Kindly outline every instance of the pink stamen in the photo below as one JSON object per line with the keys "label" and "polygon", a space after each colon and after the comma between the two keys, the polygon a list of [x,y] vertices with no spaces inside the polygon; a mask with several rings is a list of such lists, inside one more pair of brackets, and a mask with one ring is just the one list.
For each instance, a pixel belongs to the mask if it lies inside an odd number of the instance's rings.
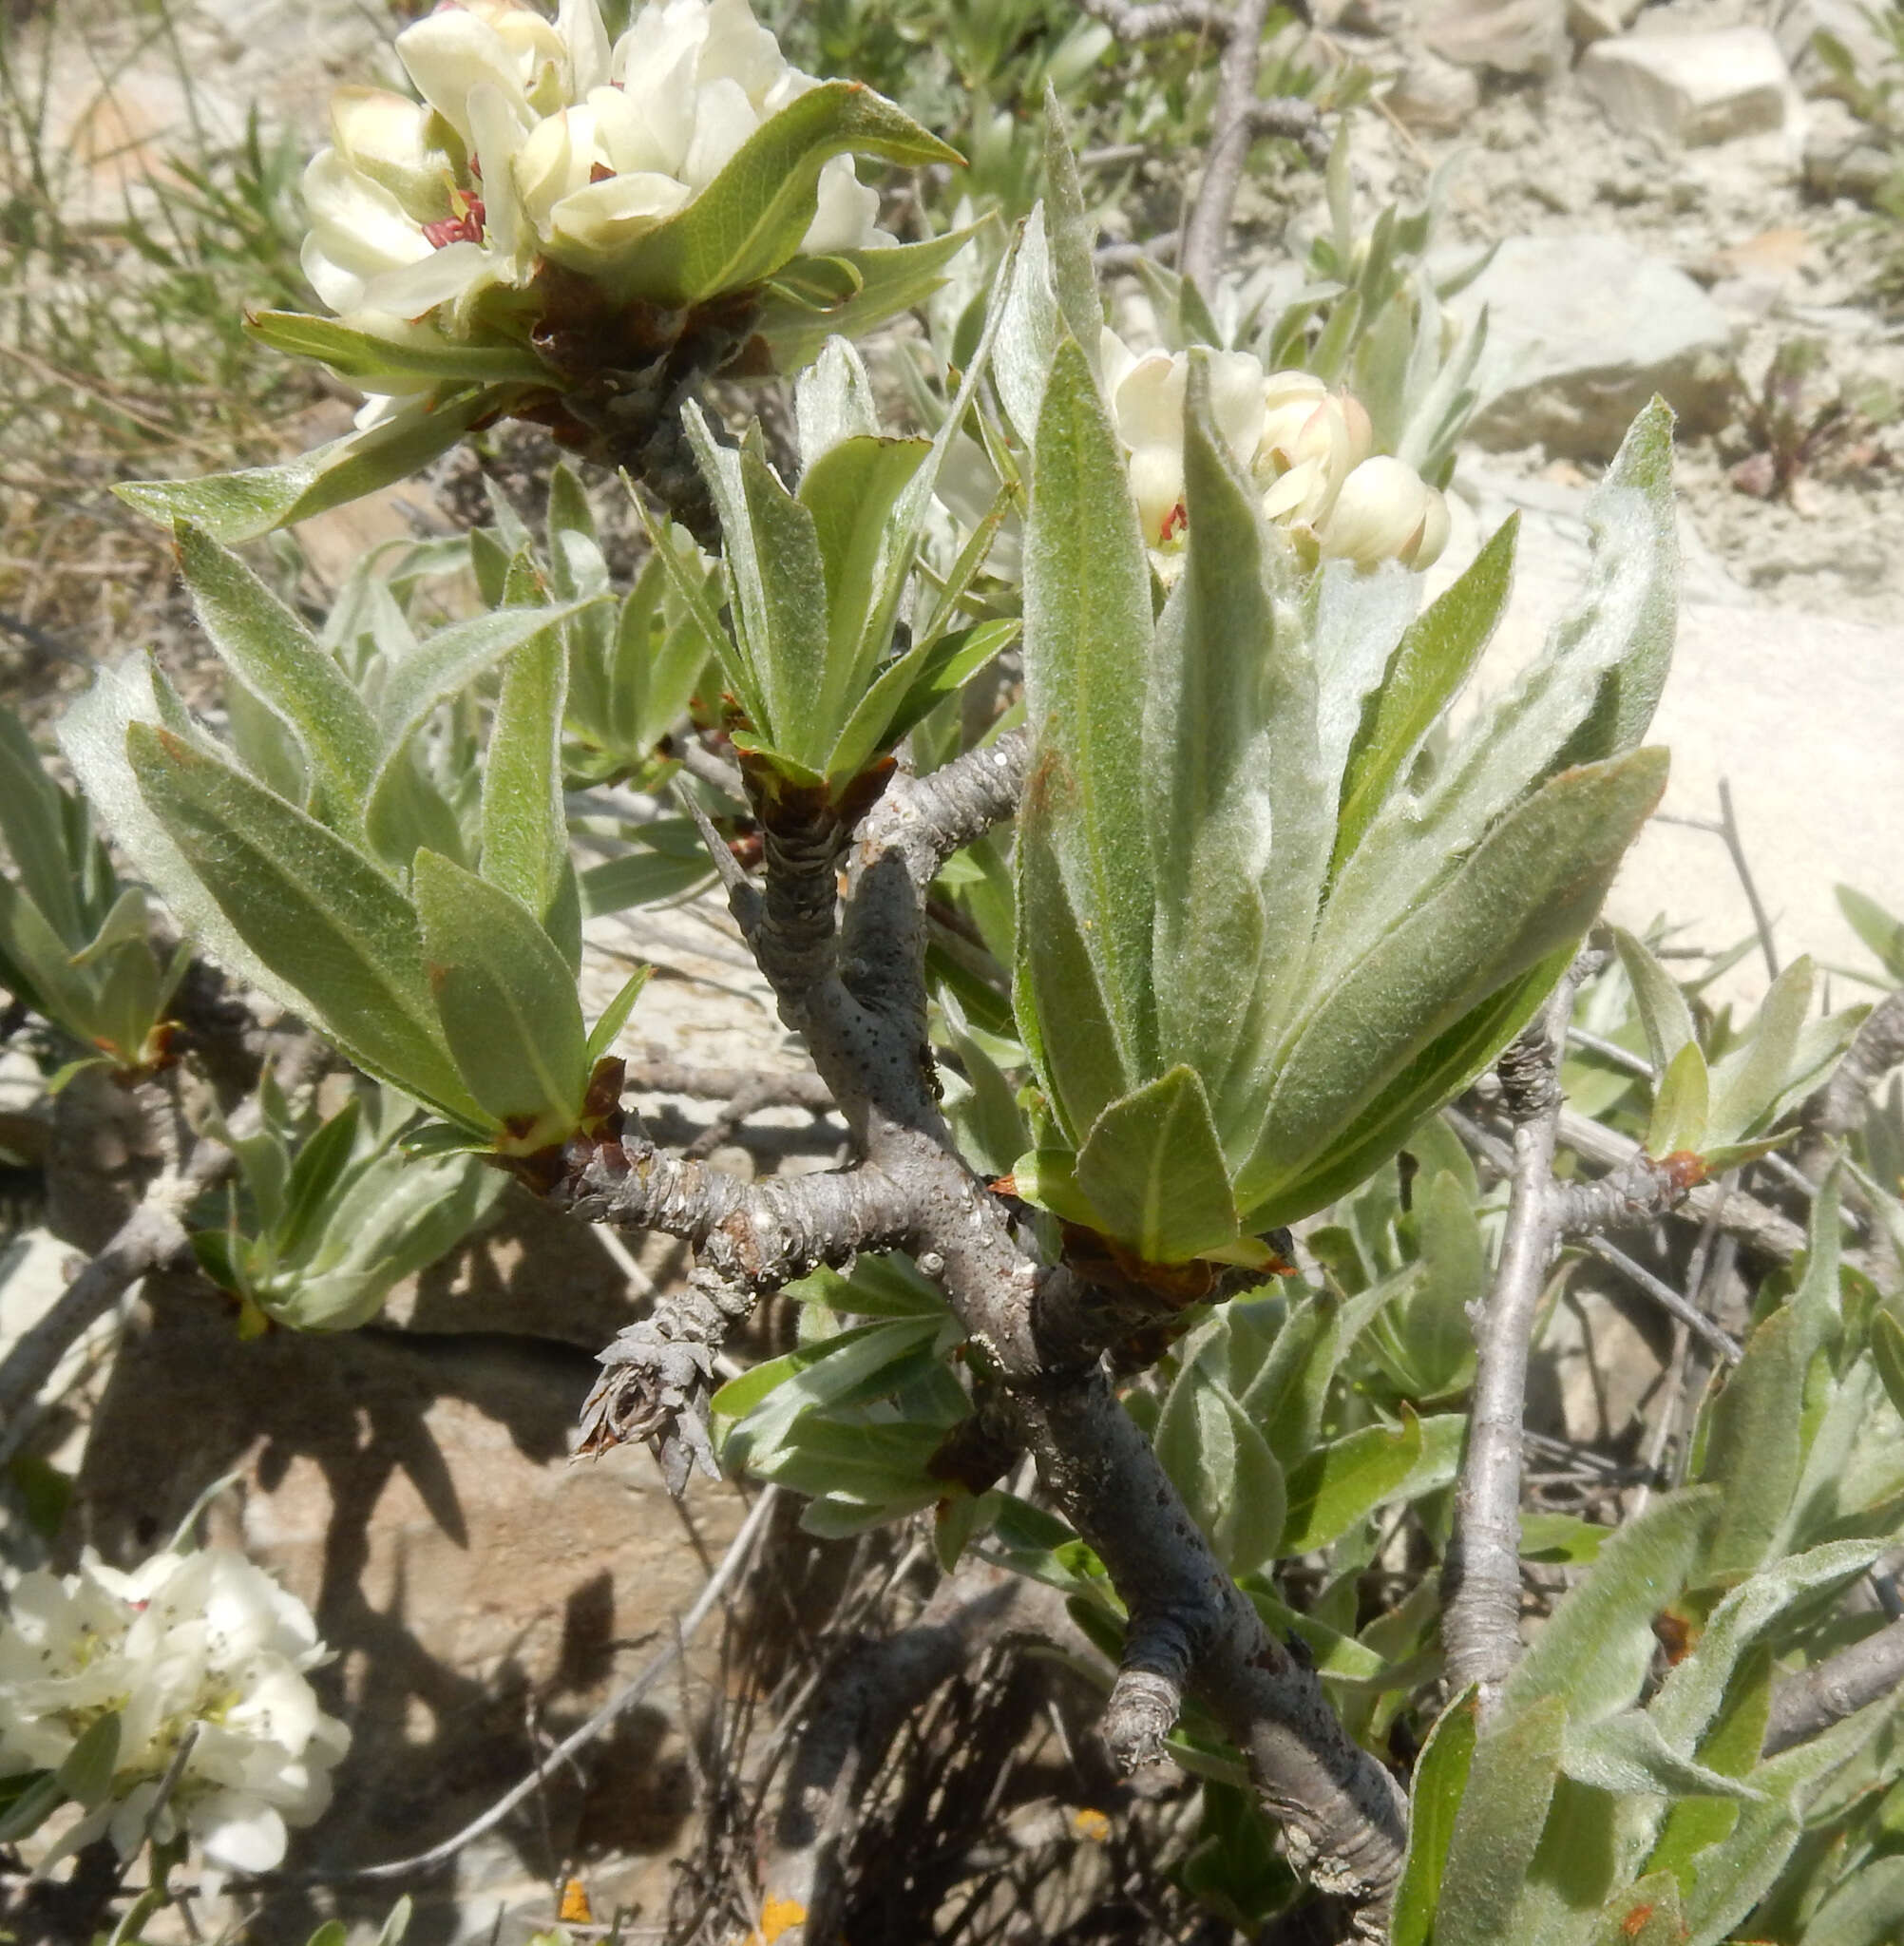
{"label": "pink stamen", "polygon": [[483,200],[456,192],[455,196],[465,205],[460,215],[423,224],[423,234],[433,248],[440,249],[457,241],[482,242],[486,215]]}

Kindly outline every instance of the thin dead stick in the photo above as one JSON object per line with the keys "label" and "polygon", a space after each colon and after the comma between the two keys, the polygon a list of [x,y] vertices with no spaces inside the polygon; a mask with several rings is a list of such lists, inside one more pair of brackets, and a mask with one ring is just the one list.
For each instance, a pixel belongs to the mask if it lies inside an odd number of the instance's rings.
{"label": "thin dead stick", "polygon": [[1592,963],[1583,954],[1563,977],[1536,1022],[1503,1055],[1498,1070],[1513,1132],[1510,1203],[1493,1288],[1476,1321],[1477,1365],[1452,1534],[1442,1576],[1444,1606],[1442,1628],[1450,1686],[1457,1691],[1476,1683],[1482,1717],[1492,1710],[1518,1654],[1520,1498],[1523,1422],[1530,1343],[1534,1316],[1561,1231],[1553,1169],[1561,1104],[1557,1068],[1573,998]]}
{"label": "thin dead stick", "polygon": [[1742,1354],[1738,1343],[1664,1280],[1602,1237],[1585,1238],[1582,1248],[1621,1272],[1622,1276],[1705,1343],[1725,1363],[1736,1365]]}
{"label": "thin dead stick", "polygon": [[384,1881],[425,1870],[450,1860],[464,1847],[493,1829],[561,1767],[617,1721],[672,1669],[746,1563],[775,1503],[780,1489],[765,1485],[714,1572],[678,1626],[671,1642],[567,1738],[557,1744],[524,1778],[457,1833],[423,1852],[378,1865],[329,1872],[257,1874],[257,1879],[281,1884],[330,1884]]}
{"label": "thin dead stick", "polygon": [[1734,808],[1728,778],[1722,777],[1717,785],[1721,811],[1720,831],[1747,901],[1769,976],[1776,981],[1780,968],[1770,918],[1762,902],[1745,854]]}

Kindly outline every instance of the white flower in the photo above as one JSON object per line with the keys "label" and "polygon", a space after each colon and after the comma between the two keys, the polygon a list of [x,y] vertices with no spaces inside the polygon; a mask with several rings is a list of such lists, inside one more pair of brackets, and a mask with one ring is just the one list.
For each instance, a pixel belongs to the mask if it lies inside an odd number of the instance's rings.
{"label": "white flower", "polygon": [[107,1567],[88,1550],[77,1574],[61,1578],[41,1571],[21,1578],[0,1634],[0,1775],[58,1766],[88,1727],[109,1712],[119,1715],[121,1741],[107,1798],[66,1837],[68,1850],[107,1832],[123,1855],[141,1844],[165,1772],[188,1731],[197,1732],[176,1788],[160,1812],[155,1833],[162,1840],[187,1830],[214,1867],[244,1871],[271,1870],[284,1856],[287,1828],[313,1822],[330,1802],[331,1773],[349,1746],[347,1727],[322,1711],[305,1674],[327,1657],[308,1610],[236,1551],[217,1548],[190,1554],[161,1553],[128,1574]]}
{"label": "white flower", "polygon": [[[302,263],[317,295],[352,327],[408,346],[463,336],[485,293],[524,291],[547,261],[587,274],[604,270],[704,188],[766,121],[817,83],[788,64],[745,0],[647,0],[619,42],[610,45],[596,0],[562,0],[554,23],[524,0],[448,0],[398,35],[395,47],[422,103],[380,89],[342,88],[332,101],[332,145],[313,159],[303,183],[311,222]],[[878,194],[859,183],[850,156],[830,159],[819,176],[817,212],[801,246],[808,253],[882,247],[895,240],[876,227]]]}
{"label": "white flower", "polygon": [[[1425,569],[1446,543],[1447,514],[1442,497],[1398,459],[1371,458],[1372,433],[1367,412],[1352,395],[1304,371],[1266,372],[1247,352],[1210,353],[1211,410],[1216,430],[1260,488],[1262,511],[1312,560],[1319,554],[1348,559],[1366,568],[1390,557]],[[1155,350],[1136,354],[1108,327],[1101,335],[1100,355],[1105,385],[1120,437],[1128,449],[1131,482],[1146,541],[1160,574],[1169,582],[1181,570],[1185,525],[1183,432],[1189,353]]]}

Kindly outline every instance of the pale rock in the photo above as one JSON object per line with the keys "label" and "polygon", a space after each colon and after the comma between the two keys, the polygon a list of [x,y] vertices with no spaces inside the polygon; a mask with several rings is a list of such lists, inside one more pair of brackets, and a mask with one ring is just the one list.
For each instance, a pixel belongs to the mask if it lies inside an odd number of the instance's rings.
{"label": "pale rock", "polygon": [[1481,102],[1480,81],[1471,68],[1460,67],[1422,48],[1411,53],[1383,100],[1386,107],[1404,126],[1418,133],[1445,136],[1461,132]]}
{"label": "pale rock", "polygon": [[1568,30],[1576,43],[1585,46],[1621,34],[1638,18],[1647,0],[1569,0],[1567,17]]}
{"label": "pale rock", "polygon": [[1876,132],[1840,101],[1825,97],[1811,104],[1803,155],[1803,177],[1808,192],[1823,199],[1845,198],[1868,203],[1897,176],[1899,166]]}
{"label": "pale rock", "polygon": [[1598,41],[1585,50],[1574,72],[1581,88],[1599,104],[1617,129],[1671,143],[1700,145],[1779,130],[1785,124],[1793,94],[1788,69],[1776,39],[1762,28],[1745,27],[1706,31],[1624,36]]}
{"label": "pale rock", "polygon": [[1636,412],[1658,391],[1680,414],[1682,434],[1714,429],[1730,416],[1732,328],[1724,312],[1685,273],[1647,256],[1615,235],[1590,234],[1509,238],[1462,298],[1465,311],[1489,310],[1488,340],[1475,381],[1482,404],[1470,435],[1484,446],[1509,449],[1540,441],[1558,456],[1601,460],[1610,459]]}
{"label": "pale rock", "polygon": [[1570,51],[1566,22],[1566,0],[1425,0],[1416,16],[1415,27],[1430,51],[1460,66],[1509,74],[1550,78],[1564,70]]}
{"label": "pale rock", "polygon": [[[671,1641],[674,1622],[699,1594],[706,1574],[683,1523],[718,1557],[744,1511],[733,1487],[696,1481],[677,1512],[641,1447],[575,1466],[567,1456],[576,1411],[598,1368],[581,1349],[497,1333],[275,1332],[241,1343],[231,1313],[181,1280],[154,1280],[146,1316],[128,1328],[97,1417],[64,1541],[124,1566],[163,1544],[202,1489],[235,1473],[207,1516],[207,1538],[238,1545],[310,1606],[336,1659],[315,1678],[325,1704],[354,1734],[333,1806],[293,1855],[344,1868],[411,1854],[454,1832],[525,1773],[543,1738],[563,1735]],[[678,1847],[692,1801],[679,1721],[684,1684],[673,1673],[491,1844],[463,1853],[439,1888],[481,1898],[484,1938],[501,1902],[527,1912],[549,1898],[524,1872],[556,1854],[665,1856]],[[311,1928],[278,1906],[257,1919],[258,1937],[303,1939]],[[709,1629],[690,1650],[697,1684],[716,1673],[718,1630]]]}

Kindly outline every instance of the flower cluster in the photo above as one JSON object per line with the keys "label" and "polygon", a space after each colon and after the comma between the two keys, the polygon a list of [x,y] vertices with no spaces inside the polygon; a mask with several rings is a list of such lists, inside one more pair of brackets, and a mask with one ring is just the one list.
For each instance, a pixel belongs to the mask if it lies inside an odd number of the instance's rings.
{"label": "flower cluster", "polygon": [[[554,23],[523,0],[447,0],[398,36],[395,48],[423,102],[368,86],[339,89],[332,104],[333,143],[311,162],[303,184],[312,226],[302,262],[313,287],[350,325],[397,344],[466,335],[472,308],[489,292],[502,302],[532,282],[543,262],[600,275],[708,185],[763,123],[819,83],[790,67],[745,0],[650,0],[611,47],[596,0],[562,0]],[[878,193],[859,183],[850,156],[837,154],[821,168],[818,210],[799,248],[808,254],[891,245],[876,226]]]}
{"label": "flower cluster", "polygon": [[[118,1753],[108,1794],[64,1841],[70,1850],[106,1832],[124,1856],[139,1847],[150,1820],[162,1841],[188,1831],[215,1868],[270,1870],[284,1857],[287,1825],[304,1826],[321,1815],[331,1797],[331,1776],[350,1743],[346,1726],[322,1712],[305,1673],[327,1657],[308,1610],[233,1549],[199,1552],[159,1554],[128,1574],[106,1567],[89,1550],[76,1574],[29,1574],[15,1586],[0,1641],[0,1777],[60,1766],[86,1732],[108,1713],[120,1719]],[[194,1739],[174,1790],[153,1819],[162,1779],[188,1733]]]}
{"label": "flower cluster", "polygon": [[[1261,486],[1263,513],[1311,558],[1342,559],[1370,569],[1390,559],[1415,570],[1431,566],[1446,544],[1450,525],[1444,498],[1400,459],[1373,453],[1369,417],[1358,399],[1300,369],[1268,373],[1249,353],[1221,352],[1210,354],[1211,410],[1217,429],[1239,462]],[[1103,375],[1120,435],[1130,452],[1131,478],[1148,545],[1167,579],[1180,563],[1185,523],[1183,433],[1189,354],[1156,350],[1136,353],[1107,327],[1100,346]]]}

